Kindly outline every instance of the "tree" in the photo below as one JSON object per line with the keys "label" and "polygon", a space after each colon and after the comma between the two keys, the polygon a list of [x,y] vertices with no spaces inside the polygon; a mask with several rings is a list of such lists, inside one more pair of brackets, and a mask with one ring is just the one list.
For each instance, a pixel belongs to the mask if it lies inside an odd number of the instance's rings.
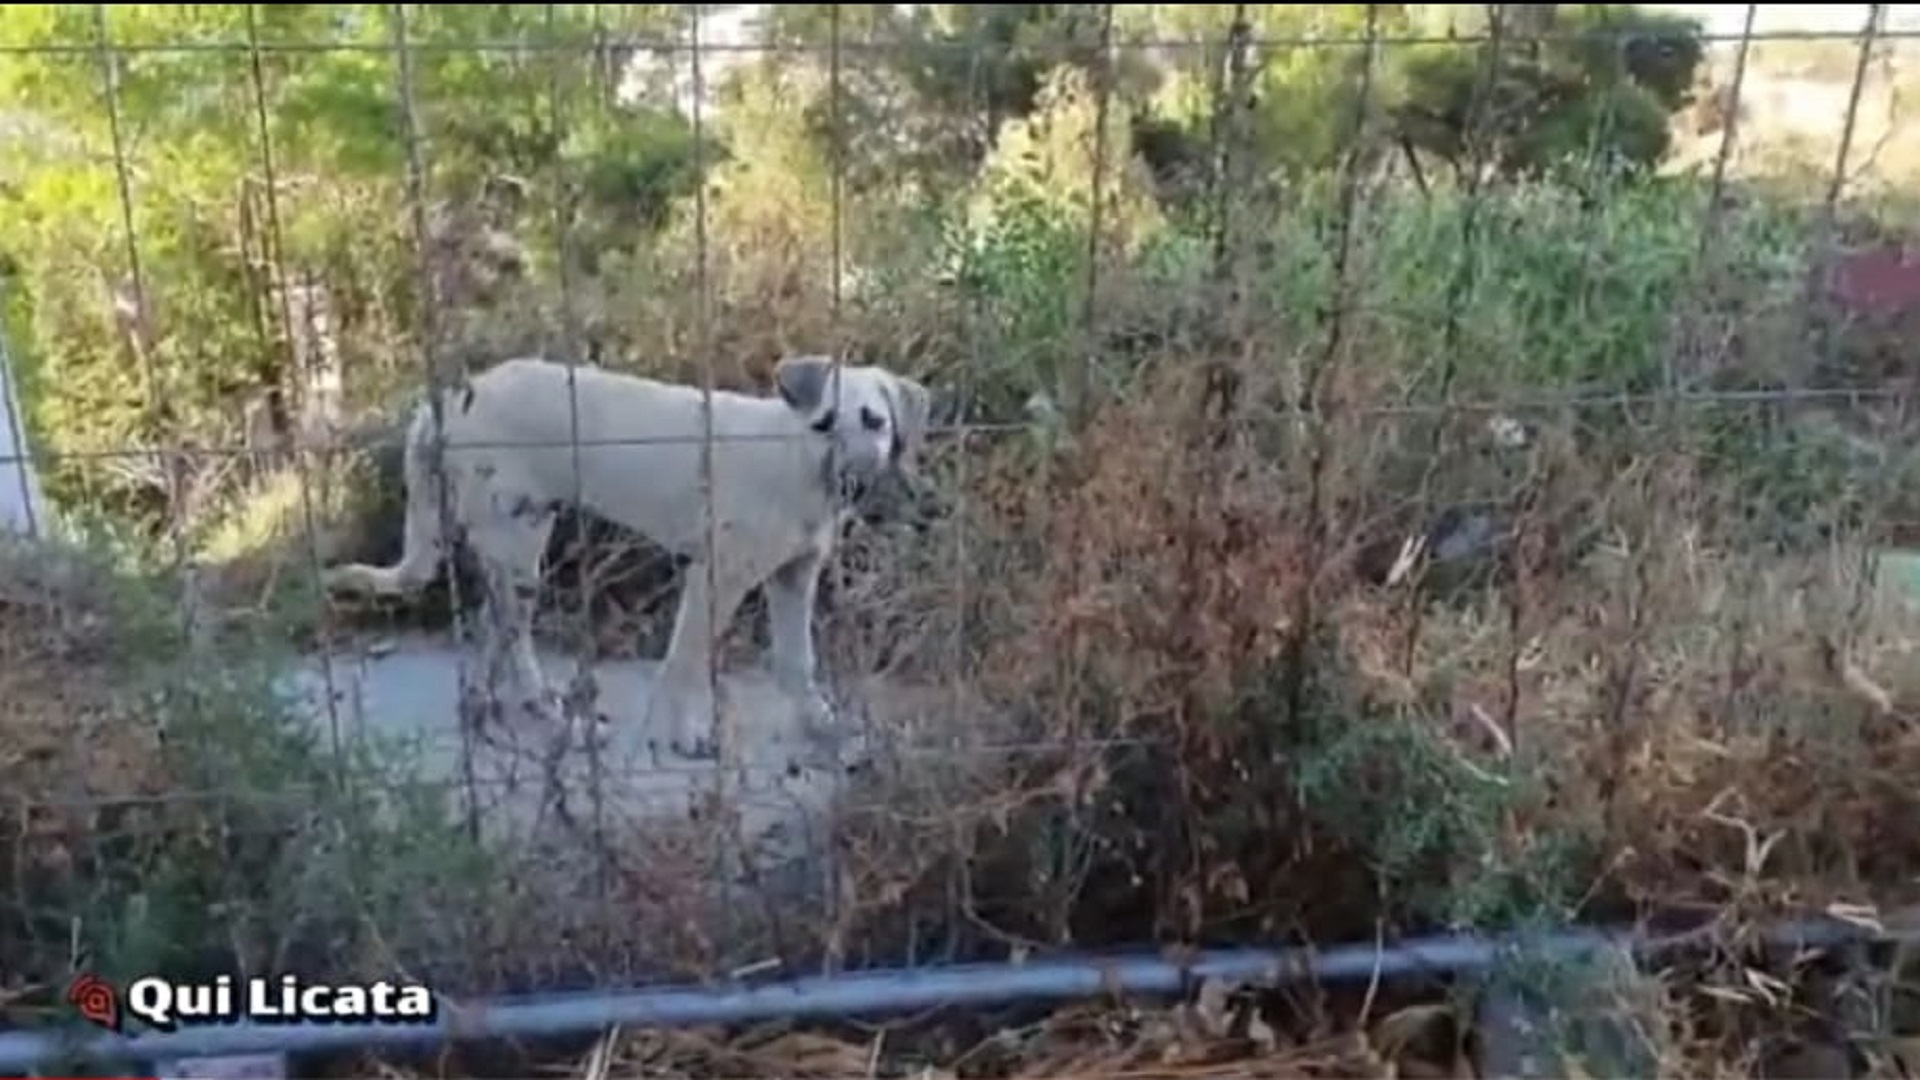
{"label": "tree", "polygon": [[838,161],[851,186],[859,190],[896,185],[904,178],[939,190],[966,176],[984,160],[1003,124],[1032,114],[1048,74],[1064,64],[1100,79],[1099,5],[779,5],[771,7],[761,27],[763,41],[786,50],[805,49],[804,58],[782,51],[776,62],[788,67],[801,61],[825,72],[835,32],[844,45],[837,100],[823,77],[803,107],[809,132],[825,148],[839,136]]}
{"label": "tree", "polygon": [[1535,176],[1600,162],[1610,171],[1643,172],[1658,162],[1668,149],[1668,117],[1689,105],[1696,72],[1705,54],[1698,20],[1621,5],[1427,5],[1415,17],[1428,31],[1474,38],[1470,44],[1425,43],[1406,50],[1387,65],[1385,106],[1395,136],[1406,148],[1438,158],[1458,172],[1489,169],[1507,176]]}
{"label": "tree", "polygon": [[[1238,152],[1255,157],[1259,172],[1304,175],[1335,166],[1349,150],[1374,158],[1391,147],[1466,169],[1476,165],[1510,176],[1533,175],[1599,159],[1642,170],[1665,154],[1668,116],[1687,106],[1695,72],[1705,56],[1697,21],[1621,5],[1249,5],[1241,81],[1247,100],[1238,132]],[[1154,92],[1136,109],[1136,136],[1163,180],[1185,192],[1178,181],[1207,172],[1218,93],[1230,85],[1229,33],[1236,5],[1126,5],[1125,35],[1136,43],[1191,39],[1203,47],[1168,51]],[[1369,20],[1375,37],[1373,78],[1362,79]],[[1408,35],[1461,39],[1396,45],[1391,39]],[[1380,115],[1354,144],[1366,89],[1365,115]]]}
{"label": "tree", "polygon": [[[1404,5],[1322,5],[1246,5],[1240,45],[1235,46],[1232,24],[1238,5],[1196,5],[1130,5],[1125,34],[1134,42],[1194,41],[1201,47],[1166,49],[1159,80],[1135,113],[1136,135],[1166,190],[1190,195],[1208,184],[1219,140],[1230,140],[1231,152],[1245,159],[1235,172],[1247,176],[1305,174],[1337,165],[1353,144],[1360,112],[1369,19],[1376,37],[1389,38],[1407,31]],[[1240,99],[1222,109],[1221,94]],[[1216,131],[1216,116],[1226,123]]]}

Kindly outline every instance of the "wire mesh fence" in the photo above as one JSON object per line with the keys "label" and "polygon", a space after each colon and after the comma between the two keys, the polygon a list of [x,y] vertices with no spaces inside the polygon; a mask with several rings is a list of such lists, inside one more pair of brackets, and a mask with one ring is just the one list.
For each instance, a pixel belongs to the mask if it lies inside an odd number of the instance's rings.
{"label": "wire mesh fence", "polygon": [[[1,313],[35,468],[58,518],[10,556],[4,582],[11,831],[2,968],[33,985],[70,970],[411,975],[456,994],[991,955],[1077,943],[1375,934],[1396,928],[1897,895],[1905,849],[1877,824],[1914,806],[1876,784],[1905,766],[1913,471],[1910,358],[1920,273],[1904,251],[1906,32],[1871,4],[1852,33],[1733,33],[1629,6],[1236,5],[698,7],[671,5],[27,5],[2,34]],[[1825,839],[1753,867],[1746,837],[1795,830],[1810,800],[1832,808]]]}

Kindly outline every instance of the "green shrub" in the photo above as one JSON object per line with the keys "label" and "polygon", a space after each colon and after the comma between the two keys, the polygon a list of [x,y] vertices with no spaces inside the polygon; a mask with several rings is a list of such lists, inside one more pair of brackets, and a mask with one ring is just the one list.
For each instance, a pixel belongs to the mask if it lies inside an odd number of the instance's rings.
{"label": "green shrub", "polygon": [[[41,636],[40,685],[71,696],[81,688],[101,705],[83,714],[60,711],[58,698],[16,696],[8,702],[9,739],[25,747],[48,743],[80,757],[41,761],[37,775],[12,775],[15,847],[4,915],[9,971],[55,985],[74,962],[113,979],[160,973],[202,977],[235,964],[335,978],[365,977],[428,965],[445,972],[444,952],[468,941],[460,935],[501,913],[497,854],[480,845],[439,789],[421,780],[412,747],[352,734],[337,741],[292,698],[286,679],[296,657],[271,634],[219,635],[217,650],[194,642],[170,579],[109,554],[93,541],[79,550],[9,550],[8,567],[17,582],[24,567],[70,563],[76,569],[27,573],[64,583],[54,602],[93,636],[84,642],[49,621],[36,624],[16,610],[0,626],[10,650],[30,647],[24,634]],[[88,732],[84,748],[67,746],[66,723]],[[27,827],[49,815],[68,824],[48,832]],[[58,801],[77,788],[88,796],[82,805]]]}

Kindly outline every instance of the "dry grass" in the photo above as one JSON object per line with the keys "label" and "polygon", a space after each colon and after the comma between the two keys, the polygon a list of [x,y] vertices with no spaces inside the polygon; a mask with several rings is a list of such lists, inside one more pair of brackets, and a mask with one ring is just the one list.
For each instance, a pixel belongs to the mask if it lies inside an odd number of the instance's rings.
{"label": "dry grass", "polygon": [[[777,1021],[733,1031],[705,1028],[637,1032],[613,1028],[571,1060],[552,1062],[539,1075],[597,1080],[661,1077],[914,1077],[929,1080],[1132,1080],[1149,1077],[1173,1080],[1251,1080],[1270,1077],[1380,1078],[1435,1080],[1511,1075],[1495,1062],[1471,1008],[1460,998],[1415,998],[1387,993],[1261,997],[1210,979],[1182,1002],[1105,1002],[1064,1007],[1041,1014],[969,1023],[916,1022],[809,1029]],[[1847,1048],[1829,1037],[1794,1040],[1759,1038],[1722,1042],[1698,1038],[1681,1019],[1650,1060],[1662,1075],[1725,1078],[1768,1076],[1910,1075],[1920,1056],[1911,1040],[1895,1040],[1865,1053],[1864,1070],[1850,1062]],[[1607,1075],[1604,1064],[1549,1055],[1536,1061],[1537,1075]],[[1652,981],[1633,991],[1638,1010],[1685,1009],[1674,988]],[[461,1064],[450,1060],[421,1073],[368,1062],[352,1075],[378,1077],[465,1075]],[[1597,1011],[1628,1006],[1626,997]],[[1738,987],[1709,988],[1738,995]]]}
{"label": "dry grass", "polygon": [[933,1080],[988,1076],[1013,1080],[1129,1080],[1138,1076],[1202,1080],[1280,1077],[1471,1077],[1477,1075],[1457,1031],[1458,1019],[1445,1004],[1409,1005],[1341,1032],[1277,1031],[1248,1003],[1230,1001],[1231,987],[1210,982],[1194,1002],[1170,1006],[1096,1005],[1065,1008],[1031,1022],[1006,1024],[984,1034],[956,1039],[907,1026],[878,1028],[861,1035],[797,1031],[779,1023],[740,1033],[696,1029],[641,1033],[611,1032],[573,1065],[553,1068],[552,1075],[595,1080],[672,1076],[723,1077],[917,1077]]}
{"label": "dry grass", "polygon": [[[1920,852],[1900,825],[1920,811],[1908,778],[1919,765],[1920,615],[1901,587],[1865,581],[1863,549],[1851,542],[1786,556],[1735,548],[1715,485],[1678,431],[1625,430],[1600,441],[1543,426],[1510,507],[1511,544],[1488,591],[1449,592],[1422,578],[1383,589],[1355,573],[1395,469],[1358,395],[1327,435],[1320,467],[1263,439],[1258,371],[1184,360],[1104,412],[1036,477],[1018,451],[985,468],[972,500],[986,523],[975,541],[980,659],[970,678],[1023,724],[1022,736],[1059,747],[1132,745],[1140,750],[1060,750],[1016,771],[1026,796],[995,801],[969,862],[971,910],[1010,942],[1265,939],[1290,930],[1324,942],[1454,917],[1494,922],[1535,905],[1590,920],[1715,918],[1734,941],[1752,921],[1785,914],[1891,911],[1915,903]],[[1724,1063],[1780,1012],[1817,1007],[1725,988],[1712,968],[1676,1002],[1676,1042]],[[862,892],[895,896],[899,886],[877,870]]]}
{"label": "dry grass", "polygon": [[[1920,52],[1909,39],[1878,41],[1862,71],[1857,40],[1761,41],[1750,49],[1743,85],[1739,143],[1729,163],[1736,175],[1789,177],[1824,186],[1839,159],[1842,132],[1838,117],[1845,116],[1857,73],[1862,83],[1847,155],[1848,195],[1890,196],[1901,202],[1920,168],[1914,152],[1917,108],[1915,73],[1920,70]],[[1719,153],[1723,134],[1717,124],[1702,124],[1702,130],[1683,125],[1675,163],[1707,163]],[[1731,85],[1736,61],[1735,48],[1724,45],[1710,56],[1710,81],[1723,95]]]}
{"label": "dry grass", "polygon": [[142,721],[139,702],[130,698],[125,679],[125,597],[116,595],[116,577],[95,560],[79,554],[38,550],[12,537],[0,542],[0,703],[0,746],[0,787],[8,792],[9,833],[20,839],[15,867],[67,870],[95,823],[96,801],[136,800],[164,791],[166,778],[156,766],[156,729]]}
{"label": "dry grass", "polygon": [[82,961],[71,942],[47,933],[44,905],[55,905],[96,872],[101,843],[137,824],[150,801],[176,785],[158,755],[160,735],[128,679],[127,598],[115,573],[87,554],[36,547],[13,537],[0,538],[0,717],[0,829],[9,840],[0,868],[0,891],[11,898],[3,924],[11,947],[5,974],[0,974],[0,1006],[31,990],[40,974]]}

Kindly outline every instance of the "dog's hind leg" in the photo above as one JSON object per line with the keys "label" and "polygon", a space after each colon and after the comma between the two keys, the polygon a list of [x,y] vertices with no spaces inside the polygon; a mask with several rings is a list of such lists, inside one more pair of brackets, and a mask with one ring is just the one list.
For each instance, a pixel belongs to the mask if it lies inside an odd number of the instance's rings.
{"label": "dog's hind leg", "polygon": [[531,629],[537,608],[543,559],[556,515],[552,507],[526,497],[496,490],[490,493],[479,518],[485,526],[472,529],[468,540],[483,570],[486,593],[484,630],[489,691],[498,695],[502,678],[510,676],[517,705],[553,721],[560,719],[554,696],[549,690],[534,647]]}
{"label": "dog's hind leg", "polygon": [[479,630],[479,665],[480,675],[478,708],[472,718],[475,728],[473,734],[484,735],[485,729],[500,713],[500,689],[505,681],[508,639],[500,620],[501,606],[495,598],[495,577],[490,574],[482,574],[481,616]]}
{"label": "dog's hind leg", "polygon": [[816,683],[816,660],[812,623],[823,559],[819,551],[809,551],[776,569],[766,582],[772,667],[777,683],[800,707],[802,720],[809,728],[825,728],[833,721],[832,710]]}
{"label": "dog's hind leg", "polygon": [[505,718],[510,723],[518,709],[538,706],[540,687],[528,683],[525,675],[518,670],[518,650],[521,623],[531,618],[531,613],[518,595],[521,575],[511,567],[494,564],[489,557],[481,573],[481,596],[479,626],[481,688],[484,695],[484,716]]}

